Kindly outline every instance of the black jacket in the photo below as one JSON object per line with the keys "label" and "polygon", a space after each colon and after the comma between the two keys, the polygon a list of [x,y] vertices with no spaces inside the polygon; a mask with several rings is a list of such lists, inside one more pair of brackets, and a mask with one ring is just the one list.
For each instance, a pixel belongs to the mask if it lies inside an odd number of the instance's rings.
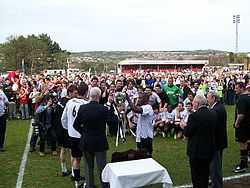
{"label": "black jacket", "polygon": [[55,128],[54,119],[54,111],[52,107],[49,107],[47,108],[42,111],[38,113],[36,113],[37,119],[36,117],[38,125],[42,127],[45,130],[47,130],[51,128]]}
{"label": "black jacket", "polygon": [[93,101],[90,102],[90,103],[80,106],[78,113],[73,126],[81,135],[81,141],[80,139],[79,149],[80,147],[81,151],[96,152],[102,152],[108,150],[108,144],[106,136],[106,123],[108,123],[109,116],[108,110],[106,107]]}
{"label": "black jacket", "polygon": [[216,149],[215,142],[215,135],[216,117],[216,113],[213,111],[204,106],[200,108],[195,112],[191,114],[190,115],[188,120],[187,125],[184,130],[184,134],[187,138],[188,136],[187,151],[187,155],[188,155],[190,159],[211,159]]}
{"label": "black jacket", "polygon": [[216,113],[217,117],[217,122],[215,130],[215,138],[216,148],[217,150],[221,150],[225,148],[227,148],[228,144],[227,135],[227,113],[225,108],[223,104],[219,103],[217,103],[213,106],[212,111],[213,109]]}
{"label": "black jacket", "polygon": [[62,127],[61,120],[62,115],[65,107],[67,103],[70,99],[66,97],[62,98],[58,101],[58,102],[55,107],[55,115],[53,119],[54,119],[54,122],[56,126],[56,133],[58,138],[60,138],[64,139],[68,137],[68,130],[67,130]]}

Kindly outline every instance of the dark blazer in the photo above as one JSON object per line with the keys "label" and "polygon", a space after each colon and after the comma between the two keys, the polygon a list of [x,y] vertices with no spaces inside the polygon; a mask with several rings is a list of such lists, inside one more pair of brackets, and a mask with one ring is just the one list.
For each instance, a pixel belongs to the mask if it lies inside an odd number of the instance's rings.
{"label": "dark blazer", "polygon": [[217,122],[215,130],[215,138],[216,148],[217,150],[221,150],[225,148],[227,148],[228,144],[227,135],[227,113],[225,108],[224,105],[218,102],[218,103],[215,104],[212,109],[213,110],[216,112],[217,118]]}
{"label": "dark blazer", "polygon": [[84,153],[84,151],[93,152],[101,152],[105,151],[109,148],[106,136],[106,124],[108,120],[108,109],[102,105],[97,102],[93,101],[90,102],[90,103],[80,106],[78,113],[73,126],[80,134],[81,132],[81,137],[79,147]]}
{"label": "dark blazer", "polygon": [[191,114],[190,115],[188,120],[187,125],[184,130],[184,134],[187,138],[188,136],[187,151],[187,155],[188,155],[190,159],[211,159],[214,153],[216,148],[215,145],[215,135],[216,117],[216,113],[213,111],[204,106],[200,108],[195,112]]}

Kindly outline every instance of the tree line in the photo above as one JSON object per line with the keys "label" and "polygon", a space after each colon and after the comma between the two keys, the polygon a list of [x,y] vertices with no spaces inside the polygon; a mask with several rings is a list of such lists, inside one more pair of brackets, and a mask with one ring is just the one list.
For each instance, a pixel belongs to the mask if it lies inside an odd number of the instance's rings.
{"label": "tree line", "polygon": [[62,50],[59,44],[51,39],[49,35],[45,34],[41,34],[37,36],[35,35],[29,35],[26,37],[22,35],[20,36],[12,36],[8,37],[5,43],[0,44],[0,63],[2,71],[15,70],[21,70],[24,68],[26,74],[34,74],[44,70],[45,69],[67,69],[67,58],[69,57],[70,53],[65,50]]}

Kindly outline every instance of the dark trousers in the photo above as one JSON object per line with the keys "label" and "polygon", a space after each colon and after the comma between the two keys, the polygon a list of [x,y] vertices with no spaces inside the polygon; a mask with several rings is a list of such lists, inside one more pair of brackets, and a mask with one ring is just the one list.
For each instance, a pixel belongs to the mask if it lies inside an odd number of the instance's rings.
{"label": "dark trousers", "polygon": [[223,183],[222,168],[222,154],[223,156],[222,150],[219,150],[215,152],[213,156],[212,160],[210,164],[210,175],[212,183],[212,188],[221,188],[223,187]]}
{"label": "dark trousers", "polygon": [[98,171],[99,176],[102,187],[103,188],[107,188],[109,184],[102,182],[101,175],[102,171],[104,168],[106,164],[106,151],[102,152],[89,152],[85,151],[84,153],[85,163],[85,170],[86,168],[85,174],[86,178],[87,188],[94,188],[94,158],[96,158],[96,160]]}
{"label": "dark trousers", "polygon": [[40,135],[33,133],[31,137],[30,144],[31,147],[34,148],[35,148],[37,143],[38,137]]}
{"label": "dark trousers", "polygon": [[152,156],[153,148],[153,139],[149,137],[147,138],[142,138],[141,137],[140,142],[137,143],[137,146],[138,150],[143,150],[147,151],[148,156]]}
{"label": "dark trousers", "polygon": [[45,145],[46,139],[49,143],[50,141],[51,149],[52,151],[56,151],[56,134],[54,129],[53,128],[49,128],[47,131],[43,126],[39,126],[39,130],[40,144],[40,152],[44,152],[45,150]]}
{"label": "dark trousers", "polygon": [[227,90],[227,99],[228,105],[234,105],[235,101],[235,92],[233,90],[229,90],[228,92]]}
{"label": "dark trousers", "polygon": [[33,131],[30,142],[30,146],[33,148],[37,147],[36,146],[39,135],[39,125],[35,123],[32,123],[33,129]]}
{"label": "dark trousers", "polygon": [[190,159],[190,163],[191,173],[192,178],[193,188],[208,188],[209,176],[209,167],[211,160],[209,159]]}
{"label": "dark trousers", "polygon": [[5,135],[6,129],[6,115],[2,115],[1,117],[0,115],[0,148],[3,148],[4,146]]}

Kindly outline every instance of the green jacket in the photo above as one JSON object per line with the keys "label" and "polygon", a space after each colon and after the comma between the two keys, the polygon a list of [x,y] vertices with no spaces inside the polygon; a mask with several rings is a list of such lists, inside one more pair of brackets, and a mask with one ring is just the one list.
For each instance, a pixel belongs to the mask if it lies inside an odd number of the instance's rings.
{"label": "green jacket", "polygon": [[167,97],[168,99],[168,104],[175,107],[177,104],[179,100],[179,96],[183,95],[182,94],[182,90],[180,88],[175,85],[170,86],[167,84],[166,83],[163,87],[163,91]]}

